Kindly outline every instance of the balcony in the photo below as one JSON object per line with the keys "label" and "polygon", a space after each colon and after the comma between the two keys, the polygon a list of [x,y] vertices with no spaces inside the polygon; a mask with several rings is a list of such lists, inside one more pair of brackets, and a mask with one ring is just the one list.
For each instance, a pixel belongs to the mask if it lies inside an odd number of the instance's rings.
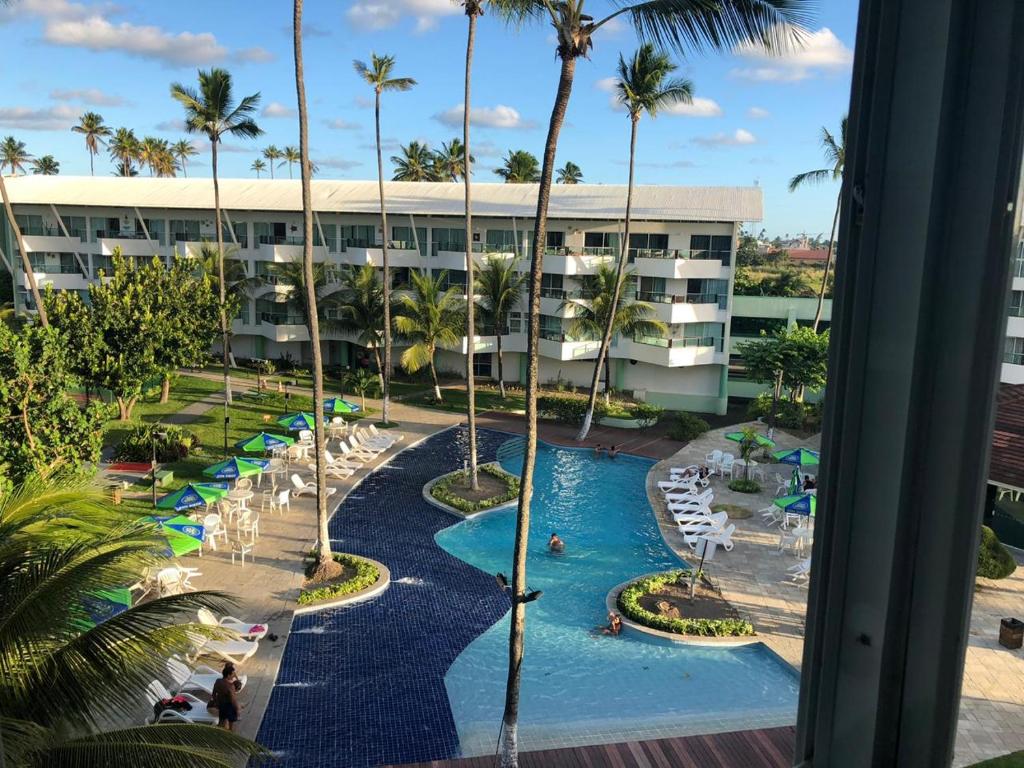
{"label": "balcony", "polygon": [[26,251],[30,253],[37,252],[78,252],[82,250],[82,238],[72,233],[72,237],[67,237],[58,229],[52,229],[46,228],[44,234],[41,228],[33,227],[22,231],[23,239]]}
{"label": "balcony", "polygon": [[595,274],[599,266],[606,265],[614,265],[617,258],[617,250],[612,248],[585,248],[580,251],[574,251],[567,248],[545,249],[544,265],[545,271],[566,275],[584,275]]}
{"label": "balcony", "polygon": [[259,311],[260,324],[249,328],[271,340],[279,342],[298,341],[309,341],[310,339],[304,316],[298,314],[283,312],[275,312]]}
{"label": "balcony", "polygon": [[94,233],[100,245],[100,251],[102,255],[112,255],[115,249],[120,249],[123,256],[147,256],[160,255],[162,249],[157,239],[150,240],[143,232],[116,232],[104,230],[98,230]]}
{"label": "balcony", "polygon": [[[370,264],[376,267],[383,267],[383,252],[381,244],[373,243],[365,240],[349,239],[345,241],[345,251],[341,256],[341,262],[358,266]],[[423,268],[427,265],[416,246],[416,242],[391,240],[388,245],[389,268]]]}
{"label": "balcony", "polygon": [[635,265],[636,273],[641,276],[658,277],[669,279],[703,278],[718,279],[727,278],[729,265],[731,261],[731,251],[696,250],[692,251],[673,249],[630,249],[629,262]]}
{"label": "balcony", "polygon": [[723,339],[714,337],[686,338],[668,338],[637,335],[630,341],[622,341],[617,357],[628,357],[643,362],[668,367],[676,367],[711,364],[727,364],[727,355],[723,350]]}
{"label": "balcony", "polygon": [[726,305],[727,297],[716,294],[694,294],[676,295],[657,292],[640,291],[636,293],[636,300],[651,304],[655,318],[669,324],[677,324],[701,322],[726,322]]}
{"label": "balcony", "polygon": [[[305,238],[298,236],[287,237],[283,236],[261,235],[257,238],[259,257],[264,260],[280,263],[301,262],[303,257]],[[328,256],[326,247],[322,245],[313,245],[313,262],[321,262],[326,261]]]}

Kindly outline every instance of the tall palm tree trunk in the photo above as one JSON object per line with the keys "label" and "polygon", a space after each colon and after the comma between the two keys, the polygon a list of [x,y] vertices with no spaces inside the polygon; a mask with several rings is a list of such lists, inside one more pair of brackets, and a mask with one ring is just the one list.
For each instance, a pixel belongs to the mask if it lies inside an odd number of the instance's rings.
{"label": "tall palm tree trunk", "polygon": [[[229,407],[232,401],[230,383],[230,377],[228,329],[226,310],[226,295],[223,232],[223,227],[221,216],[219,190],[217,141],[211,141],[212,172],[214,191],[215,215],[215,228],[217,243],[217,253],[219,296],[219,312],[222,340],[222,354],[224,389],[224,428],[226,433],[229,414]],[[227,451],[225,439],[225,460]]]}
{"label": "tall palm tree trunk", "polygon": [[506,393],[503,372],[502,349],[502,336],[500,329],[496,329],[496,347],[499,390],[500,396],[503,400],[506,396]]}
{"label": "tall palm tree trunk", "polygon": [[183,175],[184,178],[187,178],[187,161],[183,159],[182,158],[181,164],[181,168]]}
{"label": "tall palm tree trunk", "polygon": [[837,199],[824,270],[821,286],[819,293],[816,311],[812,327],[815,333],[817,333],[823,311],[823,304],[825,297],[827,286],[828,277],[833,258],[836,231],[840,214],[841,198],[841,194]]}
{"label": "tall palm tree trunk", "polygon": [[558,138],[570,98],[576,61],[572,55],[562,59],[560,77],[547,135],[538,195],[529,283],[526,400],[526,441],[517,514],[512,572],[512,611],[509,640],[509,662],[503,722],[503,738],[501,744],[501,768],[518,768],[518,717],[520,694],[521,666],[524,655],[526,564],[533,479],[537,449],[538,346],[540,329],[540,298],[543,269],[543,244],[546,240],[546,222]]}
{"label": "tall palm tree trunk", "polygon": [[90,175],[94,177],[94,160],[95,154],[89,149],[90,163]]}
{"label": "tall palm tree trunk", "polygon": [[467,345],[466,364],[467,417],[469,437],[469,457],[470,481],[472,490],[479,490],[476,424],[474,366],[475,310],[475,296],[474,265],[472,249],[472,207],[470,153],[470,109],[472,60],[474,50],[477,16],[476,12],[469,12],[468,17],[468,28],[465,73],[463,133],[464,155],[465,215],[465,225],[467,301],[466,326]]}
{"label": "tall palm tree trunk", "polygon": [[0,170],[0,195],[2,195],[3,203],[8,222],[11,228],[15,243],[20,252],[22,267],[28,281],[30,292],[36,307],[40,324],[44,327],[48,327],[48,317],[42,301],[35,275],[28,255],[20,228],[17,223],[10,201],[1,169]]}
{"label": "tall palm tree trunk", "polygon": [[439,382],[434,361],[434,351],[431,351],[430,363],[429,364],[429,369],[433,385],[435,399],[440,402],[442,399],[442,394],[440,389]]}
{"label": "tall palm tree trunk", "polygon": [[[635,116],[631,121],[631,131],[627,197],[622,248],[618,260],[611,304],[593,373],[586,414],[576,440],[585,440],[591,428],[596,403],[597,392],[602,364],[607,362],[607,356],[613,331],[621,289],[622,276],[628,259],[632,200],[634,187],[635,151],[639,119]],[[610,366],[606,366],[605,396],[608,401],[611,386]]]}
{"label": "tall palm tree trunk", "polygon": [[384,188],[380,114],[381,102],[381,94],[378,89],[375,95],[375,124],[379,196],[383,234],[382,242],[384,332],[384,348],[382,376],[382,421],[386,423],[390,422],[390,388],[392,347],[391,326],[390,279],[387,220]]}
{"label": "tall palm tree trunk", "polygon": [[274,179],[274,163],[272,159],[268,165],[270,173],[271,179]]}
{"label": "tall palm tree trunk", "polygon": [[319,323],[313,260],[313,226],[308,139],[308,125],[302,51],[302,22],[303,0],[294,0],[293,13],[294,56],[295,76],[298,107],[301,178],[303,213],[303,271],[304,295],[313,362],[313,402],[317,506],[317,563],[311,578],[315,581],[326,580],[338,574],[342,567],[333,560],[328,527],[324,419],[324,396],[322,351],[320,347]]}

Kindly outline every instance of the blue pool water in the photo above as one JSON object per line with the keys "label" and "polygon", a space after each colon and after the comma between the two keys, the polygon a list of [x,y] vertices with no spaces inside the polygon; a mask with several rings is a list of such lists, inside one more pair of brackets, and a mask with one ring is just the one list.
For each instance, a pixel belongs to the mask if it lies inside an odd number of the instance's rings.
{"label": "blue pool water", "polygon": [[[541,445],[536,468],[528,560],[528,588],[543,590],[543,598],[527,607],[526,656],[523,664],[520,739],[524,750],[788,724],[794,721],[799,684],[795,673],[762,645],[730,649],[701,648],[640,637],[628,632],[618,637],[603,636],[594,630],[605,622],[605,597],[613,586],[644,573],[678,567],[682,564],[661,538],[645,494],[645,476],[652,462],[628,456],[596,459],[591,452]],[[508,614],[469,644],[449,668],[444,680],[463,756],[494,753],[503,708],[509,622]],[[510,572],[515,508],[486,514],[436,532],[435,540],[444,550],[487,573]],[[549,554],[545,544],[554,530],[568,545],[564,555]],[[521,472],[521,456],[502,462],[510,472]],[[742,553],[721,554],[722,568]]]}

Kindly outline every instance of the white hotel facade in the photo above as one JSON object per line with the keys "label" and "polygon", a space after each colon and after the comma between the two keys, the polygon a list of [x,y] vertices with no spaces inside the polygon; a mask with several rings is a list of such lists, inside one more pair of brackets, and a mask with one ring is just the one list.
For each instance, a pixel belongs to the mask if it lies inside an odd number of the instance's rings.
{"label": "white hotel facade", "polygon": [[[612,386],[664,407],[724,413],[728,395],[728,365],[735,255],[741,224],[762,219],[762,196],[759,188],[641,186],[635,190],[630,259],[637,294],[670,329],[662,338],[616,338],[610,350]],[[214,240],[213,190],[210,179],[109,178],[32,176],[8,179],[8,190],[39,285],[82,292],[108,265],[116,248],[131,258],[195,254],[205,241]],[[555,185],[551,197],[541,305],[540,378],[589,385],[598,343],[569,337],[566,300],[580,289],[578,278],[615,259],[621,238],[626,189],[619,185]],[[455,183],[386,183],[391,264],[396,286],[407,280],[408,270],[448,270],[450,283],[465,285],[465,242],[462,187]],[[228,252],[243,261],[249,276],[267,274],[270,265],[302,259],[302,222],[299,181],[223,179],[219,186]],[[348,266],[382,265],[382,232],[376,181],[313,181],[314,259],[332,265],[335,276]],[[514,260],[522,271],[528,270],[537,185],[474,184],[474,229],[470,248],[478,262],[491,255]],[[243,297],[243,310],[233,323],[235,357],[309,360],[310,340],[297,308],[285,301],[280,287],[269,282]],[[525,295],[503,341],[505,380],[516,383],[526,375]],[[328,365],[353,365],[362,352],[352,335],[334,332],[323,335],[322,346]],[[0,240],[3,262],[12,274],[18,308],[30,302],[15,243],[4,220]],[[496,377],[495,336],[473,338],[478,377]],[[461,349],[438,353],[440,371],[462,372],[466,339]]]}

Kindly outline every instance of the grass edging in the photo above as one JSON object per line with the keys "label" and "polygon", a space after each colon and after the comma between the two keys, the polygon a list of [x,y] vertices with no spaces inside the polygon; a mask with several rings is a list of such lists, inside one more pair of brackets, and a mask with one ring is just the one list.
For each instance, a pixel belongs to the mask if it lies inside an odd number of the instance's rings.
{"label": "grass edging", "polygon": [[[294,614],[299,615],[367,600],[383,592],[390,584],[390,571],[384,564],[369,558],[343,553],[334,553],[335,561],[356,567],[358,572],[354,578],[341,583],[301,590]],[[322,593],[318,598],[306,596]],[[369,581],[372,573],[373,580]]]}
{"label": "grass edging", "polygon": [[[614,612],[620,614],[624,627],[632,631],[689,645],[724,647],[735,647],[761,643],[760,639],[754,634],[752,624],[743,620],[737,621],[750,627],[750,634],[738,635],[717,635],[683,634],[658,628],[640,623],[632,612],[625,610],[620,601],[621,594],[629,588],[644,582],[661,578],[674,577],[687,573],[683,568],[675,571],[650,573],[617,585],[606,596],[606,610],[610,613]],[[695,623],[709,623],[708,620],[689,620]],[[683,622],[688,620],[667,620]],[[738,620],[727,620],[731,623]]]}
{"label": "grass edging", "polygon": [[[443,493],[445,484],[464,474],[462,470],[450,472],[433,479],[424,485],[422,492],[423,498],[429,503],[459,517],[469,517],[483,512],[487,512],[506,507],[516,503],[519,492],[519,478],[501,468],[499,462],[489,462],[478,466],[479,470],[506,481],[506,490],[504,494],[477,502],[471,502]],[[442,497],[435,495],[440,485]]]}

